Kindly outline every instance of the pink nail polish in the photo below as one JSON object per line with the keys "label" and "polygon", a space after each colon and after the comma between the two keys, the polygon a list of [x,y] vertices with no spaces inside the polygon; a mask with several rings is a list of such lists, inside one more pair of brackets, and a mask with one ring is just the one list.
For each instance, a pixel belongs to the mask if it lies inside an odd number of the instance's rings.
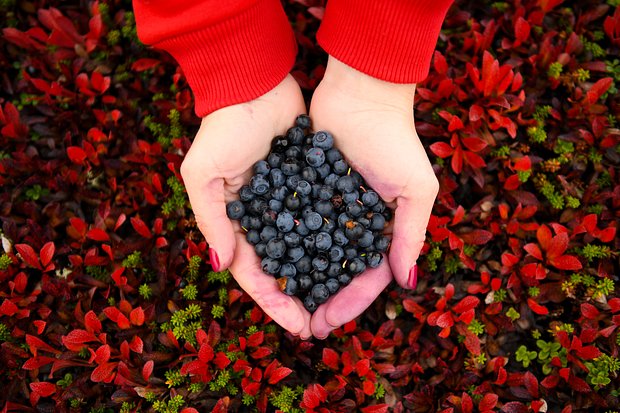
{"label": "pink nail polish", "polygon": [[417,264],[413,264],[415,265],[410,269],[408,281],[408,285],[410,289],[415,289],[415,288],[417,284]]}
{"label": "pink nail polish", "polygon": [[209,255],[211,267],[213,268],[213,271],[218,272],[220,271],[220,265],[219,258],[216,252],[213,248],[209,248]]}

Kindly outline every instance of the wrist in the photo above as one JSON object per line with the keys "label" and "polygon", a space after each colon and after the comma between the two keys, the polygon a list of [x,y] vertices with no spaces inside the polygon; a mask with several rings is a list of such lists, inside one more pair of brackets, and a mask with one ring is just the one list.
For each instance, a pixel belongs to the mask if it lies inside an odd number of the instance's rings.
{"label": "wrist", "polygon": [[347,95],[360,99],[402,108],[412,111],[416,84],[412,83],[405,84],[388,82],[371,76],[357,70],[338,60],[330,55],[322,83],[330,88],[334,88]]}

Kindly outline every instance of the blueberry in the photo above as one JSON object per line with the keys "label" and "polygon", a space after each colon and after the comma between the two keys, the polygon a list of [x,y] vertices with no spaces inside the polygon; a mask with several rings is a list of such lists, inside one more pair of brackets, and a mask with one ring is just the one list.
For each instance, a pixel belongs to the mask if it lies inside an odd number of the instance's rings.
{"label": "blueberry", "polygon": [[344,231],[346,236],[351,240],[356,240],[360,238],[363,234],[364,230],[363,226],[358,223],[354,221],[348,221],[345,225],[345,229]]}
{"label": "blueberry", "polygon": [[296,247],[300,245],[302,238],[298,233],[294,232],[288,232],[284,234],[283,239],[288,248]]}
{"label": "blueberry", "polygon": [[263,224],[268,225],[274,225],[278,214],[275,211],[268,209],[262,214],[262,220]]}
{"label": "blueberry", "polygon": [[302,129],[306,129],[310,127],[311,125],[311,119],[309,116],[305,115],[302,114],[297,117],[295,122],[298,127]]}
{"label": "blueberry", "polygon": [[290,157],[285,159],[282,163],[280,167],[285,176],[290,176],[294,175],[298,173],[300,169],[300,165],[298,160]]}
{"label": "blueberry", "polygon": [[304,257],[305,252],[302,246],[294,246],[294,247],[290,247],[287,249],[287,253],[288,261],[292,263],[297,263],[303,257]]}
{"label": "blueberry", "polygon": [[260,235],[260,237],[262,241],[266,243],[271,240],[275,238],[278,234],[278,233],[275,227],[271,226],[266,226],[261,230]]}
{"label": "blueberry", "polygon": [[323,284],[321,283],[319,284],[315,284],[312,288],[311,294],[313,299],[316,304],[322,304],[322,303],[326,302],[329,297],[329,291],[327,287]]}
{"label": "blueberry", "polygon": [[298,159],[302,156],[302,151],[300,147],[296,146],[291,146],[284,153],[287,158],[291,158]]}
{"label": "blueberry", "polygon": [[272,194],[270,194],[272,198],[280,201],[284,201],[284,200],[289,193],[291,191],[285,186],[279,186],[281,187],[272,188],[271,193]]}
{"label": "blueberry", "polygon": [[251,216],[247,215],[245,215],[241,218],[240,223],[241,227],[247,230],[251,229],[250,224]]}
{"label": "blueberry", "polygon": [[262,242],[261,242],[257,244],[256,244],[254,248],[257,255],[261,258],[267,257],[266,256],[266,243]]}
{"label": "blueberry", "polygon": [[345,273],[341,273],[337,278],[341,286],[345,286],[349,284],[351,281],[351,277],[349,274]]}
{"label": "blueberry", "polygon": [[366,268],[366,266],[362,260],[358,258],[355,258],[348,262],[347,267],[348,270],[351,274],[356,275],[363,272]]}
{"label": "blueberry", "polygon": [[237,200],[231,202],[227,204],[226,208],[227,216],[231,219],[236,220],[240,220],[245,214],[245,208],[242,202]]}
{"label": "blueberry", "polygon": [[293,192],[296,190],[297,186],[302,179],[299,175],[293,175],[288,177],[287,176],[286,185],[291,192]]}
{"label": "blueberry", "polygon": [[301,220],[296,223],[295,230],[296,233],[302,236],[306,236],[307,235],[311,232],[310,231],[303,220]]}
{"label": "blueberry", "polygon": [[256,195],[254,194],[248,185],[244,185],[240,188],[239,192],[240,200],[243,202],[248,202],[255,198]]}
{"label": "blueberry", "polygon": [[370,227],[371,221],[367,218],[364,216],[357,218],[358,223],[367,229]]}
{"label": "blueberry", "polygon": [[362,206],[356,202],[352,203],[349,203],[346,208],[346,212],[352,217],[358,217],[362,214],[363,210]]}
{"label": "blueberry", "polygon": [[322,185],[319,190],[318,195],[319,199],[327,201],[331,199],[333,195],[333,188],[330,186],[326,184],[327,185]]}
{"label": "blueberry", "polygon": [[345,259],[347,260],[351,260],[357,257],[358,253],[356,248],[354,246],[350,245],[348,245],[343,248],[345,255]]}
{"label": "blueberry", "polygon": [[268,205],[266,201],[260,198],[256,198],[249,202],[248,212],[252,215],[256,217],[262,217],[262,214],[268,209]]}
{"label": "blueberry", "polygon": [[359,193],[358,191],[354,189],[354,190],[344,193],[342,197],[345,204],[349,204],[356,203],[359,199]]}
{"label": "blueberry", "polygon": [[315,270],[320,271],[325,271],[329,265],[329,260],[324,256],[320,255],[315,257],[312,260],[312,266]]}
{"label": "blueberry", "polygon": [[279,261],[271,258],[270,257],[266,257],[262,259],[261,263],[261,267],[263,271],[264,272],[273,275],[277,274],[280,269],[281,266]]}
{"label": "blueberry", "polygon": [[307,295],[304,299],[303,303],[306,310],[312,313],[316,310],[318,306],[316,302],[314,300],[311,295]]}
{"label": "blueberry", "polygon": [[383,236],[377,236],[379,237],[375,237],[375,240],[374,245],[377,252],[385,252],[388,250],[389,244],[389,240],[387,237]]}
{"label": "blueberry", "polygon": [[307,250],[306,251],[311,253],[315,251],[316,250],[316,246],[315,244],[316,240],[315,238],[315,234],[310,234],[303,238],[302,243],[303,247]]}
{"label": "blueberry", "polygon": [[281,232],[286,233],[290,232],[293,228],[295,224],[293,216],[289,212],[283,211],[278,214],[276,220],[276,225],[277,229]]}
{"label": "blueberry", "polygon": [[310,213],[314,212],[314,209],[311,207],[313,206],[304,206],[301,210],[301,216],[304,220]]}
{"label": "blueberry", "polygon": [[246,239],[250,244],[255,245],[259,243],[261,241],[260,234],[257,230],[253,229],[250,229],[246,234]]}
{"label": "blueberry", "polygon": [[324,163],[324,164],[316,168],[317,173],[321,179],[325,179],[331,172],[331,167],[326,163]]}
{"label": "blueberry", "polygon": [[345,192],[350,192],[354,190],[354,185],[353,180],[350,175],[346,175],[339,178],[337,183],[336,186],[338,190],[344,193]]}
{"label": "blueberry", "polygon": [[344,256],[344,251],[342,247],[337,245],[330,247],[329,253],[328,255],[331,262],[339,262]]}
{"label": "blueberry", "polygon": [[304,167],[301,172],[301,177],[305,180],[311,183],[315,183],[317,181],[318,175],[316,169],[312,167]]}
{"label": "blueberry", "polygon": [[271,168],[268,162],[264,160],[260,160],[254,164],[254,172],[255,174],[264,175],[268,175],[270,171]]}
{"label": "blueberry", "polygon": [[[320,229],[321,231],[326,232],[332,234],[335,230],[337,228],[337,224],[335,219],[330,215],[330,218],[333,218],[331,219],[324,219],[324,223]],[[336,214],[331,214],[334,215]]]}
{"label": "blueberry", "polygon": [[281,265],[281,267],[279,273],[281,277],[295,277],[296,273],[296,269],[294,265],[290,263],[285,263]]}
{"label": "blueberry", "polygon": [[368,252],[365,258],[367,265],[371,268],[375,268],[379,266],[381,264],[382,260],[383,257],[381,253],[377,252]]}
{"label": "blueberry", "polygon": [[263,175],[254,175],[250,180],[249,185],[252,191],[257,195],[262,195],[266,194],[270,187],[270,185]]}
{"label": "blueberry", "polygon": [[315,240],[315,245],[318,251],[325,251],[329,249],[332,245],[332,239],[329,233],[325,232],[320,232],[316,235]]}
{"label": "blueberry", "polygon": [[252,216],[250,217],[249,218],[249,226],[245,228],[249,229],[253,229],[258,230],[262,229],[263,226],[262,221],[261,219],[257,217]]}
{"label": "blueberry", "polygon": [[271,199],[268,204],[269,208],[270,209],[276,212],[280,212],[282,210],[283,206],[283,202],[275,199]]}
{"label": "blueberry", "polygon": [[313,147],[310,151],[309,150],[306,156],[306,161],[310,166],[317,167],[321,166],[325,161],[325,155],[324,151],[320,148]]}
{"label": "blueberry", "polygon": [[285,185],[286,180],[286,176],[284,174],[281,169],[275,168],[270,170],[269,176],[269,180],[272,186],[272,187],[276,188]]}
{"label": "blueberry", "polygon": [[382,213],[385,211],[385,204],[381,201],[380,201],[372,207],[373,212]]}
{"label": "blueberry", "polygon": [[315,271],[311,273],[311,279],[312,277],[314,283],[316,284],[323,283],[327,280],[327,276],[324,272],[320,271]]}
{"label": "blueberry", "polygon": [[282,291],[287,295],[292,296],[296,294],[298,289],[297,281],[294,278],[290,277],[283,277],[281,282],[280,285],[283,285]]}
{"label": "blueberry", "polygon": [[334,143],[334,139],[332,135],[328,132],[324,131],[319,131],[314,134],[312,139],[312,143],[315,147],[320,148],[326,151],[332,148]]}
{"label": "blueberry", "polygon": [[301,198],[296,194],[290,194],[285,198],[284,203],[284,205],[287,209],[291,211],[295,211],[301,207]]}
{"label": "blueberry", "polygon": [[311,193],[312,187],[310,183],[304,180],[300,180],[297,185],[296,188],[296,192],[301,196],[307,196]]}
{"label": "blueberry", "polygon": [[351,171],[350,176],[352,177],[353,181],[355,187],[358,187],[362,185],[363,181],[364,181],[362,176],[356,171]]}
{"label": "blueberry", "polygon": [[338,225],[342,228],[344,228],[346,226],[347,222],[351,220],[351,217],[350,217],[345,213],[344,212],[340,214],[337,219],[338,221]]}
{"label": "blueberry", "polygon": [[333,278],[329,278],[325,283],[325,287],[326,286],[331,296],[337,293],[340,288],[340,284],[337,279]]}
{"label": "blueberry", "polygon": [[272,141],[272,151],[279,152],[284,152],[291,144],[288,138],[284,136],[280,135],[281,136],[276,136]]}
{"label": "blueberry", "polygon": [[370,207],[374,206],[379,200],[379,196],[376,192],[372,190],[369,190],[362,194],[362,199],[361,197],[362,202],[365,206]]}
{"label": "blueberry", "polygon": [[281,165],[284,159],[284,155],[279,153],[278,153],[273,152],[268,155],[267,161],[271,167],[272,168],[279,168]]}
{"label": "blueberry", "polygon": [[289,140],[289,142],[293,145],[300,145],[302,144],[305,137],[303,130],[307,128],[306,126],[302,126],[298,123],[297,122],[297,127],[293,127],[288,130],[287,132],[287,136]]}
{"label": "blueberry", "polygon": [[315,205],[316,212],[322,216],[326,217],[331,215],[333,211],[333,206],[331,202],[326,200],[319,200]]}
{"label": "blueberry", "polygon": [[333,172],[339,175],[345,175],[349,169],[349,165],[348,164],[344,159],[336,160],[333,164]]}
{"label": "blueberry", "polygon": [[302,256],[302,258],[298,260],[295,264],[298,273],[309,273],[312,269],[312,259],[308,256]]}
{"label": "blueberry", "polygon": [[334,173],[330,173],[329,175],[324,178],[324,184],[329,186],[330,187],[336,187],[336,185],[340,177],[338,175]]}
{"label": "blueberry", "polygon": [[373,245],[374,239],[373,233],[369,230],[365,230],[357,241],[358,246],[362,248],[367,248]]}
{"label": "blueberry", "polygon": [[323,220],[320,214],[316,212],[310,212],[312,213],[308,214],[304,220],[306,225],[308,229],[313,231],[317,230],[322,226],[323,222]]}
{"label": "blueberry", "polygon": [[267,244],[266,252],[269,257],[274,259],[278,259],[282,257],[286,252],[286,245],[283,240],[275,238],[275,239],[270,240]]}
{"label": "blueberry", "polygon": [[381,231],[384,229],[385,225],[386,222],[384,217],[379,213],[374,213],[372,216],[371,220],[370,229],[374,231]]}
{"label": "blueberry", "polygon": [[336,262],[331,262],[326,271],[327,276],[330,277],[335,278],[342,273],[342,266],[340,263]]}
{"label": "blueberry", "polygon": [[349,240],[344,233],[342,229],[336,229],[334,232],[332,237],[333,241],[336,245],[343,246],[347,244],[348,244]]}
{"label": "blueberry", "polygon": [[328,163],[332,165],[337,161],[343,159],[343,155],[342,154],[339,150],[335,148],[330,148],[326,153],[326,159]]}
{"label": "blueberry", "polygon": [[313,287],[313,282],[310,276],[306,274],[302,274],[304,275],[300,275],[297,277],[298,285],[298,289],[302,291],[306,291]]}

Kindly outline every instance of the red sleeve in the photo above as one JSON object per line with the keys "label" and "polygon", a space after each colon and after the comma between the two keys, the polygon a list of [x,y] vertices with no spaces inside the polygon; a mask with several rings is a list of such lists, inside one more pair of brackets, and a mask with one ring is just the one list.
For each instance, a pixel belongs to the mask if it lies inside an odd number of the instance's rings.
{"label": "red sleeve", "polygon": [[282,81],[292,68],[296,53],[296,45],[293,33],[279,0],[133,0],[139,38],[145,43],[169,52],[179,63],[195,95],[197,115],[201,117],[223,107],[252,100],[266,93]]}
{"label": "red sleeve", "polygon": [[428,74],[431,59],[443,21],[452,0],[329,0],[321,26],[317,34],[318,42],[331,56],[364,73],[380,79],[396,83],[416,83],[424,79]]}

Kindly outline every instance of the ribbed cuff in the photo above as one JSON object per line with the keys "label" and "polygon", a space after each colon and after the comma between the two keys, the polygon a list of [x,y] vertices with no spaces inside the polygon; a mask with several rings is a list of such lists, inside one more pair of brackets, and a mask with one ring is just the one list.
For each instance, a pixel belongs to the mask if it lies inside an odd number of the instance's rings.
{"label": "ribbed cuff", "polygon": [[177,60],[183,71],[195,96],[195,110],[197,115],[202,117],[220,108],[252,100],[268,92],[280,83],[290,71],[294,63],[297,49],[294,35],[279,0],[260,0],[247,9],[228,19],[206,27],[163,40],[152,45],[167,51]]}
{"label": "ribbed cuff", "polygon": [[397,83],[416,83],[422,80],[428,75],[431,59],[443,21],[453,0],[328,0],[326,9],[322,23],[317,35],[318,42],[331,56],[364,73],[382,80]]}

